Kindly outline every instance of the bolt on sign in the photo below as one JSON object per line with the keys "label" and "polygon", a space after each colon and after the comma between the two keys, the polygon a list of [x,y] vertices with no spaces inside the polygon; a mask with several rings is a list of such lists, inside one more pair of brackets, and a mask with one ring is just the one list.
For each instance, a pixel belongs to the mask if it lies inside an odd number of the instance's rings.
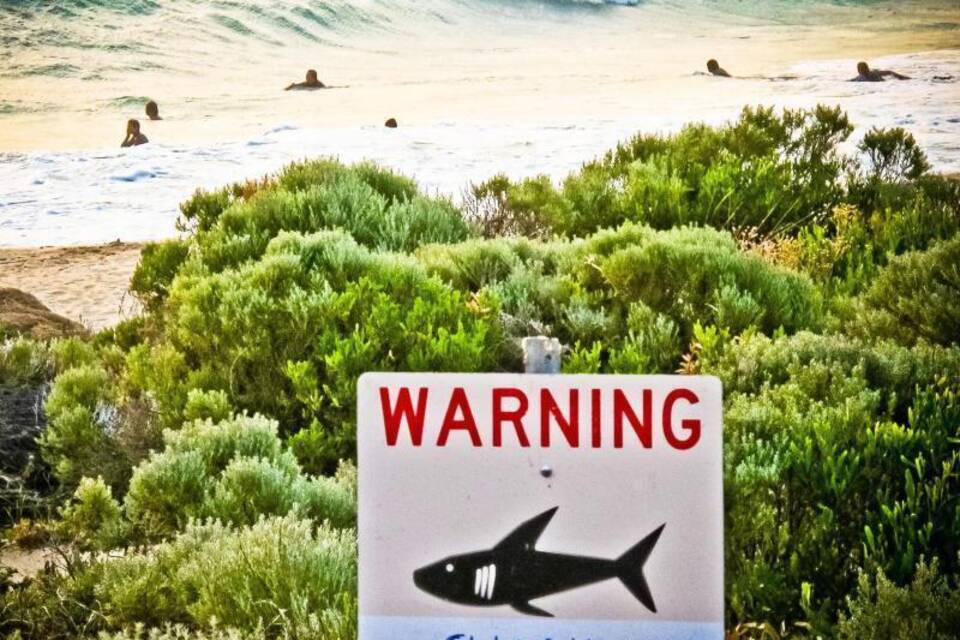
{"label": "bolt on sign", "polygon": [[359,531],[359,640],[619,640],[722,639],[723,633],[722,391],[718,378],[697,376],[662,376],[367,373],[358,381]]}

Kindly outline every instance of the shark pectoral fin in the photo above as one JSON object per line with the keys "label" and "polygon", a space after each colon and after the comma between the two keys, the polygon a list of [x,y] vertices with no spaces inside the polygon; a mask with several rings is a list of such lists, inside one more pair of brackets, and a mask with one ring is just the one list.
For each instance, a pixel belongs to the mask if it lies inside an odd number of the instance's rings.
{"label": "shark pectoral fin", "polygon": [[556,512],[559,507],[554,507],[521,524],[496,545],[493,549],[506,549],[510,548],[532,550],[535,546],[538,539],[545,529]]}
{"label": "shark pectoral fin", "polygon": [[528,602],[516,602],[511,604],[514,609],[525,614],[543,617],[552,617],[554,615],[532,605]]}

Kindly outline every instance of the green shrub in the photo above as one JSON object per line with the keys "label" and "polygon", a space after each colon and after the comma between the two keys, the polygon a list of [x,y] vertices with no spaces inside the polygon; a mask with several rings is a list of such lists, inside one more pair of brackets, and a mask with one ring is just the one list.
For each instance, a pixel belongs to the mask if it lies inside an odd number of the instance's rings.
{"label": "green shrub", "polygon": [[47,381],[53,377],[56,368],[54,359],[47,344],[22,337],[4,339],[0,344],[0,385],[17,386],[39,384]]}
{"label": "green shrub", "polygon": [[[620,353],[614,352],[611,356],[611,372],[620,373],[672,373],[677,365],[681,351],[680,335],[677,324],[664,314],[656,312],[641,302],[629,305],[627,321],[628,338],[625,342],[625,350]],[[647,366],[632,367],[630,362],[642,359]]]}
{"label": "green shrub", "polygon": [[[738,333],[755,324],[768,334],[780,328],[790,332],[816,326],[822,314],[822,298],[808,278],[770,264],[758,257],[740,252],[730,235],[709,229],[683,228],[660,232],[628,223],[617,229],[605,230],[579,241],[536,246],[527,240],[471,240],[461,244],[422,247],[416,255],[428,270],[462,291],[492,293],[505,313],[504,330],[517,336],[531,330],[553,333],[568,345],[578,341],[585,345],[600,340],[617,343],[629,332],[625,319],[630,303],[640,301],[676,324],[680,340],[689,340],[694,321],[721,323]],[[667,359],[657,356],[658,364]]]}
{"label": "green shrub", "polygon": [[384,250],[409,252],[427,243],[450,243],[464,240],[471,234],[468,226],[461,214],[449,201],[416,197],[391,206],[384,217],[368,244]]}
{"label": "green shrub", "polygon": [[921,340],[944,345],[960,344],[960,235],[923,252],[912,252],[896,258],[880,273],[864,296],[864,312],[862,334],[889,337],[909,345]]}
{"label": "green shrub", "polygon": [[238,457],[232,460],[216,479],[215,485],[211,493],[205,500],[204,513],[225,522],[250,524],[256,521],[261,514],[287,514],[294,508],[297,495],[299,470],[291,454],[277,461],[255,458]]}
{"label": "green shrub", "polygon": [[181,621],[201,625],[224,620],[241,629],[263,628],[270,635],[286,633],[294,637],[347,638],[356,635],[356,543],[352,531],[339,531],[323,527],[314,529],[309,522],[288,516],[263,519],[249,527],[235,529],[218,523],[190,524],[184,533],[141,554],[131,554],[106,565],[104,579],[96,588],[107,615],[114,624],[141,622],[152,625]]}
{"label": "green shrub", "polygon": [[373,188],[378,193],[389,201],[396,203],[413,200],[419,191],[415,181],[392,170],[368,161],[355,164],[351,168],[362,180]]}
{"label": "green shrub", "polygon": [[785,110],[778,115],[770,108],[745,108],[737,121],[716,129],[702,124],[686,126],[680,133],[668,136],[640,135],[620,145],[599,161],[585,164],[580,171],[567,177],[558,190],[545,176],[512,184],[501,179],[495,184],[501,218],[512,220],[529,220],[565,236],[584,236],[604,227],[618,226],[628,220],[662,229],[691,223],[730,229],[754,225],[765,232],[792,230],[825,213],[843,197],[842,179],[851,161],[838,153],[838,147],[854,129],[839,108],[818,107],[808,110]]}
{"label": "green shrub", "polygon": [[156,454],[135,469],[124,502],[127,516],[149,538],[172,533],[181,528],[191,519],[200,515],[206,496],[207,473],[201,454],[195,451],[178,454]]}
{"label": "green shrub", "polygon": [[64,371],[71,368],[87,365],[95,365],[99,356],[91,342],[75,337],[56,340],[50,342],[50,350],[57,371]]}
{"label": "green shrub", "polygon": [[424,264],[429,274],[438,276],[460,290],[476,291],[483,287],[506,279],[523,262],[517,253],[515,241],[505,240],[472,240],[454,245],[428,245],[417,253],[418,260]]}
{"label": "green shrub", "polygon": [[325,476],[312,477],[300,487],[301,494],[300,498],[305,506],[303,512],[307,514],[320,514],[332,526],[336,528],[356,527],[357,515],[357,470],[354,464],[348,461],[342,461],[333,477]]}
{"label": "green shrub", "polygon": [[189,422],[199,420],[210,420],[214,422],[220,422],[230,417],[234,412],[227,393],[222,390],[205,391],[200,389],[188,389],[187,398],[183,413],[184,420]]}
{"label": "green shrub", "polygon": [[[702,350],[703,372],[719,375],[725,384],[725,484],[728,602],[733,620],[815,620],[830,626],[860,567],[879,568],[900,582],[910,579],[921,556],[940,557],[947,571],[957,571],[960,495],[956,469],[960,468],[960,405],[956,392],[956,379],[949,383],[943,374],[957,369],[958,352],[926,348],[911,350],[890,345],[871,347],[848,339],[800,334],[773,340],[755,335],[721,346],[727,338],[718,338]],[[812,593],[804,605],[803,593]]]}
{"label": "green shrub", "polygon": [[209,420],[189,423],[179,430],[164,432],[165,448],[140,464],[134,472],[125,500],[126,516],[149,538],[167,536],[182,529],[191,519],[211,517],[233,524],[253,524],[263,515],[283,515],[296,511],[302,516],[322,521],[327,520],[340,527],[353,526],[356,517],[355,482],[346,468],[336,479],[318,478],[303,475],[292,453],[283,446],[278,436],[278,423],[259,417],[238,416],[216,423]]}
{"label": "green shrub", "polygon": [[[167,306],[168,342],[149,351],[169,355],[165,365],[146,355],[135,382],[140,388],[149,389],[166,426],[172,427],[182,420],[187,388],[199,386],[227,390],[229,403],[234,408],[278,417],[287,435],[316,420],[331,431],[326,468],[331,471],[337,460],[353,455],[352,419],[356,377],[369,370],[488,370],[494,367],[500,351],[501,334],[495,311],[472,307],[465,296],[429,277],[410,258],[368,251],[342,232],[322,232],[311,237],[283,233],[274,240],[261,260],[236,269],[200,277],[180,278],[175,284]],[[189,369],[181,370],[184,363],[193,363]]]}
{"label": "green shrub", "polygon": [[216,221],[221,213],[230,205],[232,199],[229,188],[225,188],[211,192],[201,189],[196,190],[190,199],[181,204],[180,208],[181,214],[181,219],[177,225],[185,229],[192,227],[198,231],[204,231],[210,228]]}
{"label": "green shrub", "polygon": [[160,242],[147,242],[141,251],[140,259],[131,277],[130,289],[147,308],[156,306],[167,294],[171,283],[177,272],[187,258],[189,246],[185,240],[173,239]]}
{"label": "green shrub", "polygon": [[689,329],[695,321],[716,323],[729,322],[732,330],[745,330],[745,323],[755,323],[768,335],[780,327],[790,332],[816,326],[820,313],[820,296],[807,278],[771,266],[759,258],[740,253],[730,237],[711,230],[683,228],[660,233],[648,242],[621,249],[596,260],[596,265],[614,296],[624,304],[637,300],[668,316],[685,328],[685,337],[689,337]]}
{"label": "green shrub", "polygon": [[[185,356],[172,345],[163,343],[144,343],[133,347],[125,356],[121,382],[131,397],[137,397],[148,407],[150,416],[150,429],[158,434],[160,430],[178,425],[182,420],[182,414],[188,398],[188,390],[192,387],[203,386],[202,381],[191,375]],[[142,389],[146,393],[137,393]]]}
{"label": "green shrub", "polygon": [[[542,215],[536,207],[526,206],[506,175],[498,174],[478,184],[472,184],[465,194],[463,207],[464,217],[477,227],[484,238],[494,238],[506,236],[521,236],[531,238],[542,237],[549,233],[549,224],[541,219]],[[541,178],[537,186],[548,192],[553,192],[549,179]]]}
{"label": "green shrub", "polygon": [[[215,216],[204,209],[207,196],[195,196],[196,204],[187,207],[191,215],[203,219],[190,242],[197,247],[198,264],[218,272],[261,257],[271,239],[283,231],[295,231],[307,234],[323,230],[343,229],[362,245],[393,251],[409,251],[424,243],[460,241],[471,235],[470,228],[459,211],[448,200],[419,196],[415,183],[409,179],[369,163],[347,166],[333,160],[324,159],[290,164],[276,177],[244,192],[241,197],[229,197],[227,206],[216,209]],[[137,292],[144,288],[152,298],[154,289],[167,289],[170,281],[162,265],[174,265],[176,244],[149,246],[152,255],[145,254],[138,272],[143,271],[143,277],[135,277]],[[234,192],[244,191],[235,185]]]}
{"label": "green shrub", "polygon": [[60,514],[65,531],[84,548],[105,549],[111,548],[120,540],[121,512],[120,506],[113,497],[110,487],[105,484],[102,477],[98,476],[95,480],[86,477],[81,480],[70,504],[61,509]]}
{"label": "green shrub", "polygon": [[838,629],[840,638],[856,640],[949,640],[955,637],[960,625],[960,587],[938,574],[936,560],[931,564],[922,562],[918,565],[916,575],[907,587],[899,587],[888,579],[882,572],[878,572],[874,581],[866,574],[861,574],[856,596],[848,599],[849,615],[842,615]]}
{"label": "green shrub", "polygon": [[[593,344],[588,347],[577,342],[570,349],[569,353],[565,354],[562,363],[562,371],[566,374],[594,374],[599,373],[603,364],[602,359],[603,355],[602,350],[602,344],[598,342]],[[637,363],[638,368],[642,363]],[[642,364],[646,364],[645,359]]]}
{"label": "green shrub", "polygon": [[857,148],[867,156],[870,179],[887,182],[897,182],[907,180],[915,180],[930,169],[926,156],[917,144],[913,136],[902,128],[884,129],[873,127],[865,136]]}
{"label": "green shrub", "polygon": [[82,477],[102,475],[111,486],[122,489],[129,475],[129,462],[115,439],[107,433],[113,431],[117,420],[117,413],[110,394],[109,375],[102,369],[91,364],[66,370],[57,378],[46,400],[45,409],[49,424],[39,442],[43,456],[60,482],[68,489],[76,488]]}
{"label": "green shrub", "polygon": [[917,387],[926,387],[944,376],[948,378],[960,369],[960,351],[921,345],[909,348],[886,342],[873,343],[839,335],[818,335],[808,332],[773,339],[753,333],[743,336],[735,342],[703,328],[696,339],[704,345],[700,357],[704,362],[704,371],[721,378],[726,393],[758,394],[766,387],[783,385],[812,365],[820,365],[832,372],[832,378],[841,379],[854,376],[862,378],[871,389],[884,391],[879,397],[884,411],[899,420],[905,419]]}

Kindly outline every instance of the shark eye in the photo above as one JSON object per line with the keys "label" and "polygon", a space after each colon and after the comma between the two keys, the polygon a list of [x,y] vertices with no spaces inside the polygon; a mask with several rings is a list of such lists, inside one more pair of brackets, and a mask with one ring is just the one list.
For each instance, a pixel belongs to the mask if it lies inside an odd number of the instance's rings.
{"label": "shark eye", "polygon": [[447,563],[445,567],[446,572],[451,573],[454,571],[454,565],[451,563]]}

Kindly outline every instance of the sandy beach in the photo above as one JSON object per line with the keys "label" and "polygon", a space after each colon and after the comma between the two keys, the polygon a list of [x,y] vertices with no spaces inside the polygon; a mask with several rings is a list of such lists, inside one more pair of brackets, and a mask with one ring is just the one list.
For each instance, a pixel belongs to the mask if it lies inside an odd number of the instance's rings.
{"label": "sandy beach", "polygon": [[136,313],[138,308],[136,301],[128,292],[129,280],[138,260],[142,243],[111,243],[95,246],[0,249],[0,287],[12,287],[31,293],[53,311],[83,324],[93,330],[104,328]]}

